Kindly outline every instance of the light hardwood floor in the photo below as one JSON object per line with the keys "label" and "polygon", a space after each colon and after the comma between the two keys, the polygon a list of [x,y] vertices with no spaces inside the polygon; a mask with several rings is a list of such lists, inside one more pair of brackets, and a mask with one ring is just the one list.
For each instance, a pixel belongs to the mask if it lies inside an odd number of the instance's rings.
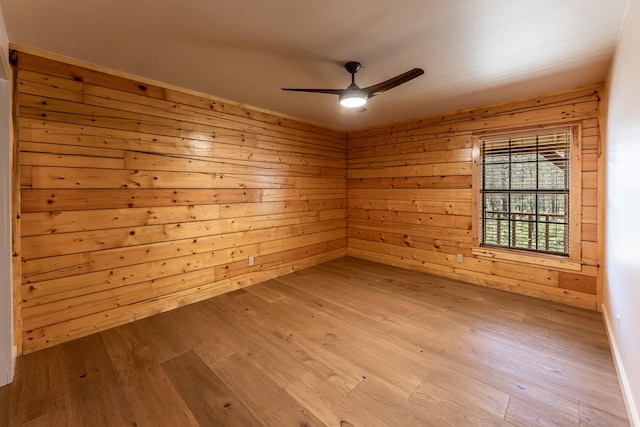
{"label": "light hardwood floor", "polygon": [[371,426],[572,425],[629,426],[601,316],[596,313],[351,258],[345,258],[41,351],[20,358],[14,384],[0,388],[0,425],[50,426],[54,425],[137,426],[230,425],[263,426]]}

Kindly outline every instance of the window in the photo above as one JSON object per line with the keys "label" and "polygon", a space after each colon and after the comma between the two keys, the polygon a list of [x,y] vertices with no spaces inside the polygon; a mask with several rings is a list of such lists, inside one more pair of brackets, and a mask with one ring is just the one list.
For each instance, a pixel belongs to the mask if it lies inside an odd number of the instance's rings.
{"label": "window", "polygon": [[570,215],[580,214],[571,210],[577,206],[572,202],[576,195],[572,194],[572,175],[572,130],[567,128],[510,136],[487,136],[479,138],[479,192],[478,205],[480,216],[478,224],[480,245],[486,247],[517,249],[541,253],[568,256],[572,246],[571,233],[575,232]]}

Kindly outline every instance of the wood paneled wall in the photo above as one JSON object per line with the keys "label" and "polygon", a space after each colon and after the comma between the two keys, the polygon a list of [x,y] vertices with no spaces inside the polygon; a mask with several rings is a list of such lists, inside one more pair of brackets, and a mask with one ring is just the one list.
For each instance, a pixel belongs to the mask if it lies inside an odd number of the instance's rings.
{"label": "wood paneled wall", "polygon": [[[598,161],[601,153],[598,116],[599,85],[561,93],[534,98],[350,132],[348,138],[348,253],[352,256],[432,273],[469,282],[542,298],[594,310],[599,308],[597,274],[602,255],[598,245],[597,220],[602,211],[598,209],[598,195],[604,190],[598,187]],[[473,217],[479,214],[473,204],[473,157],[472,152],[474,136],[481,132],[535,128],[543,125],[576,123],[581,127],[582,141],[580,176],[582,184],[580,213],[581,233],[580,255],[576,266],[570,269],[482,257],[472,252],[474,241]],[[457,254],[463,255],[463,263],[458,263]]]}
{"label": "wood paneled wall", "polygon": [[[346,255],[346,134],[210,98],[120,77],[21,51],[17,63],[16,95],[20,174],[22,283],[17,290],[21,298],[22,349],[26,353]],[[249,257],[254,257],[255,265],[249,266]]]}
{"label": "wood paneled wall", "polygon": [[[16,64],[16,123],[19,154],[20,208],[18,256],[22,259],[17,309],[22,351],[27,353],[349,254],[356,257],[427,272],[590,309],[598,309],[598,266],[602,258],[597,229],[602,191],[599,185],[600,144],[598,116],[598,86],[345,133],[172,88],[22,51]],[[521,129],[561,123],[580,124],[582,137],[581,255],[578,270],[492,259],[474,254],[473,140],[477,132]]]}

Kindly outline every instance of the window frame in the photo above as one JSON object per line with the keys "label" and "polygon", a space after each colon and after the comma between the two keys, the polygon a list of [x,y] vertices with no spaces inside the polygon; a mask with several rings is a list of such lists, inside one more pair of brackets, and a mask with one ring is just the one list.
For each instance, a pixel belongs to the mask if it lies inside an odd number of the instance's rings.
{"label": "window frame", "polygon": [[[520,262],[579,271],[581,267],[581,252],[582,182],[581,153],[582,142],[581,127],[579,123],[563,123],[516,129],[507,129],[474,133],[473,138],[472,158],[473,164],[472,172],[473,206],[472,229],[473,233],[472,254],[482,258],[499,259],[509,261]],[[481,141],[486,139],[513,138],[538,135],[547,133],[568,131],[570,136],[570,154],[569,165],[570,169],[569,180],[569,240],[568,255],[552,254],[519,248],[488,246],[482,245],[482,225],[481,168]]]}

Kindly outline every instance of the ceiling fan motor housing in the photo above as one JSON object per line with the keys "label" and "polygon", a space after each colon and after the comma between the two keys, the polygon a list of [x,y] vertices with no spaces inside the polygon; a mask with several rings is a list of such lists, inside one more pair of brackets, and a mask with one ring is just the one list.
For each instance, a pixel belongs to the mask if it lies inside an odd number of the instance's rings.
{"label": "ceiling fan motor housing", "polygon": [[361,68],[361,64],[358,62],[353,61],[351,62],[347,62],[344,66],[347,71],[351,74],[354,74],[358,72]]}

